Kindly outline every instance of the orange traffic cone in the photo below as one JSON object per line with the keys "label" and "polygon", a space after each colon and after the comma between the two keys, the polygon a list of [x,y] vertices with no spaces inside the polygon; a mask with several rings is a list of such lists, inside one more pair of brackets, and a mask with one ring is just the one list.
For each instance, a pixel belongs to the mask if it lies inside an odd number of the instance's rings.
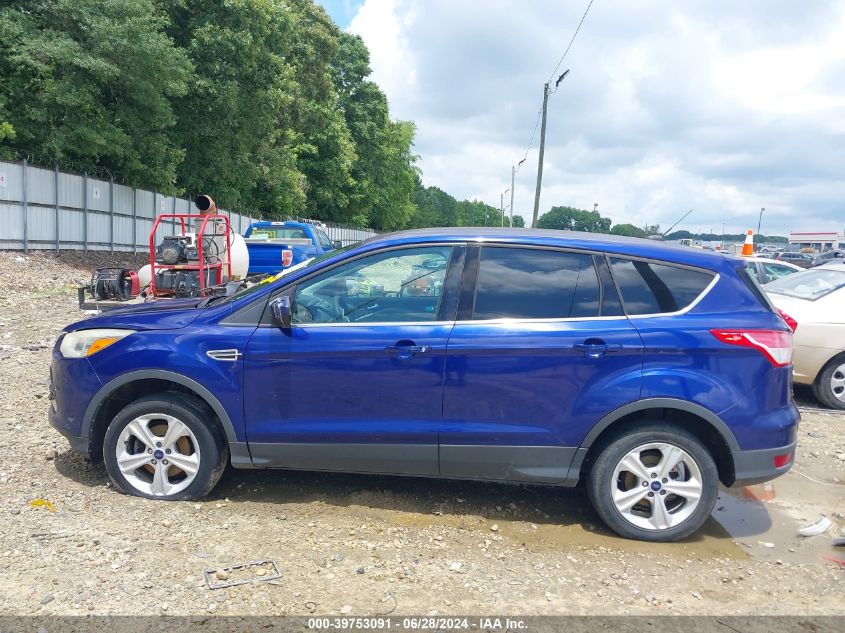
{"label": "orange traffic cone", "polygon": [[754,252],[753,237],[753,230],[748,230],[745,241],[742,248],[741,255],[744,256],[753,256]]}

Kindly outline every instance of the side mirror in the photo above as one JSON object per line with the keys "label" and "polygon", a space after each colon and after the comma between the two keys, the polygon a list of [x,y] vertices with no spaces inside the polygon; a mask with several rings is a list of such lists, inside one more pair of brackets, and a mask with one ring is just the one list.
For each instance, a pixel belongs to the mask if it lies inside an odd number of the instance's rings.
{"label": "side mirror", "polygon": [[289,296],[281,296],[274,299],[270,302],[270,307],[275,324],[280,327],[286,329],[291,328],[292,322],[291,300]]}
{"label": "side mirror", "polygon": [[342,247],[342,242],[339,240],[334,240],[332,243],[334,248],[337,249],[343,248]]}

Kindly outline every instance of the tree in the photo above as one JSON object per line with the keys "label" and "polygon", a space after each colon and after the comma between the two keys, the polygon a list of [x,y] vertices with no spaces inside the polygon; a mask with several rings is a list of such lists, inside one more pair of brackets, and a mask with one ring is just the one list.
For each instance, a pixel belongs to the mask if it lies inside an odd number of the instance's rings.
{"label": "tree", "polygon": [[356,151],[356,157],[351,170],[352,181],[349,197],[350,213],[355,224],[389,230],[405,226],[413,213],[411,195],[414,190],[417,176],[414,164],[416,158],[411,151],[415,128],[411,122],[390,121],[387,99],[375,83],[364,79],[372,73],[369,64],[369,52],[360,37],[341,32],[338,38],[338,48],[333,63],[334,83]]}
{"label": "tree", "polygon": [[295,80],[291,112],[294,128],[299,135],[297,167],[304,177],[306,200],[305,212],[311,217],[331,221],[347,221],[356,214],[350,206],[350,193],[354,186],[352,169],[357,157],[355,148],[335,86],[332,64],[337,55],[340,32],[322,7],[309,0],[271,0],[280,8],[290,7],[291,22],[288,31],[276,35],[288,42],[290,62]]}
{"label": "tree", "polygon": [[211,193],[222,207],[264,210],[268,217],[282,217],[305,207],[305,184],[297,166],[300,136],[294,128],[290,112],[294,105],[294,71],[289,62],[289,37],[279,37],[291,29],[292,15],[284,6],[274,1],[252,0],[213,1],[187,0],[165,0],[171,21],[170,30],[174,38],[190,57],[196,69],[190,94],[176,100],[181,142],[187,155],[179,171],[179,180],[189,193]]}
{"label": "tree", "polygon": [[171,101],[187,92],[191,71],[190,61],[164,32],[167,21],[151,0],[32,0],[0,8],[0,96],[8,116],[2,124],[4,143],[27,152],[42,163],[55,162],[82,170],[103,168],[119,173],[127,182],[175,192],[176,170],[185,153],[174,139],[175,118]]}
{"label": "tree", "polygon": [[611,220],[602,216],[596,211],[588,211],[566,206],[555,206],[539,218],[537,226],[543,228],[601,233],[606,233],[610,231]]}
{"label": "tree", "polygon": [[617,224],[612,227],[610,234],[643,238],[648,236],[643,229],[631,224]]}
{"label": "tree", "polygon": [[520,215],[514,215],[513,218],[513,227],[525,228],[525,222],[524,218]]}

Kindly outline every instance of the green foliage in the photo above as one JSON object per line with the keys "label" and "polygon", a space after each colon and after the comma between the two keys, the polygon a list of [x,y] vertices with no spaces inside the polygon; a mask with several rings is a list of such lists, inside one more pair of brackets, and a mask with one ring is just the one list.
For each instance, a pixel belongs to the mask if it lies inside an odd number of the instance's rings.
{"label": "green foliage", "polygon": [[162,190],[174,190],[177,168],[185,153],[172,137],[175,119],[171,101],[186,93],[192,69],[185,53],[177,48],[164,31],[166,21],[151,0],[32,0],[0,8],[0,95],[7,113],[2,140],[8,146],[28,151],[36,160],[72,164],[78,168],[104,167],[134,182],[154,184]]}
{"label": "green foliage", "polygon": [[[723,235],[714,233],[693,233],[687,230],[678,230],[667,235],[664,239],[673,241],[683,239],[691,239],[695,241],[710,242],[744,242],[747,233],[727,234]],[[755,234],[753,238],[755,245],[760,244],[788,244],[788,238],[781,236],[767,236],[763,234]]]}
{"label": "green foliage", "polygon": [[513,227],[525,228],[525,222],[524,218],[520,215],[515,215],[513,218]]}
{"label": "green foliage", "polygon": [[538,228],[582,231],[600,233],[610,233],[611,219],[603,217],[596,211],[588,211],[566,206],[557,206],[552,208],[540,217],[537,224]]}
{"label": "green foliage", "polygon": [[614,225],[610,231],[611,234],[634,237],[638,237],[642,238],[647,237],[646,231],[634,225],[624,223]]}
{"label": "green foliage", "polygon": [[411,150],[415,130],[412,123],[390,121],[387,100],[376,84],[365,79],[371,72],[369,65],[369,52],[360,37],[339,32],[338,49],[333,62],[334,82],[340,104],[344,111],[346,123],[357,151],[357,156],[352,168],[352,186],[348,197],[355,224],[389,230],[402,227],[408,222],[414,210],[411,197],[416,181],[416,171],[413,165],[416,159]]}
{"label": "green foliage", "polygon": [[[459,201],[436,187],[422,187],[413,149],[415,124],[391,119],[386,95],[372,82],[369,53],[360,37],[340,31],[314,0],[25,0],[0,6],[0,156],[26,152],[33,161],[85,172],[108,169],[128,184],[168,193],[211,194],[221,207],[279,218],[301,215],[384,230],[431,226],[501,226],[500,210],[477,200]],[[524,226],[523,217],[515,216],[514,225]]]}
{"label": "green foliage", "polygon": [[[407,223],[410,228],[460,226],[502,226],[502,218],[500,210],[478,200],[468,201],[458,201],[446,192],[434,186],[424,187],[418,180],[412,196],[412,201],[415,207],[414,212]],[[508,225],[507,217],[504,224]]]}

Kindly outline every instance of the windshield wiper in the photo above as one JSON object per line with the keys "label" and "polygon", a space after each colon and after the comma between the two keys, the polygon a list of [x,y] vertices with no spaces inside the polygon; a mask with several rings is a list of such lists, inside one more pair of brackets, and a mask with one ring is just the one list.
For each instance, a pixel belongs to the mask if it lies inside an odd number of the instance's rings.
{"label": "windshield wiper", "polygon": [[197,308],[204,308],[209,306],[210,304],[219,299],[223,299],[227,297],[227,295],[212,295],[201,301],[198,305],[197,303]]}

